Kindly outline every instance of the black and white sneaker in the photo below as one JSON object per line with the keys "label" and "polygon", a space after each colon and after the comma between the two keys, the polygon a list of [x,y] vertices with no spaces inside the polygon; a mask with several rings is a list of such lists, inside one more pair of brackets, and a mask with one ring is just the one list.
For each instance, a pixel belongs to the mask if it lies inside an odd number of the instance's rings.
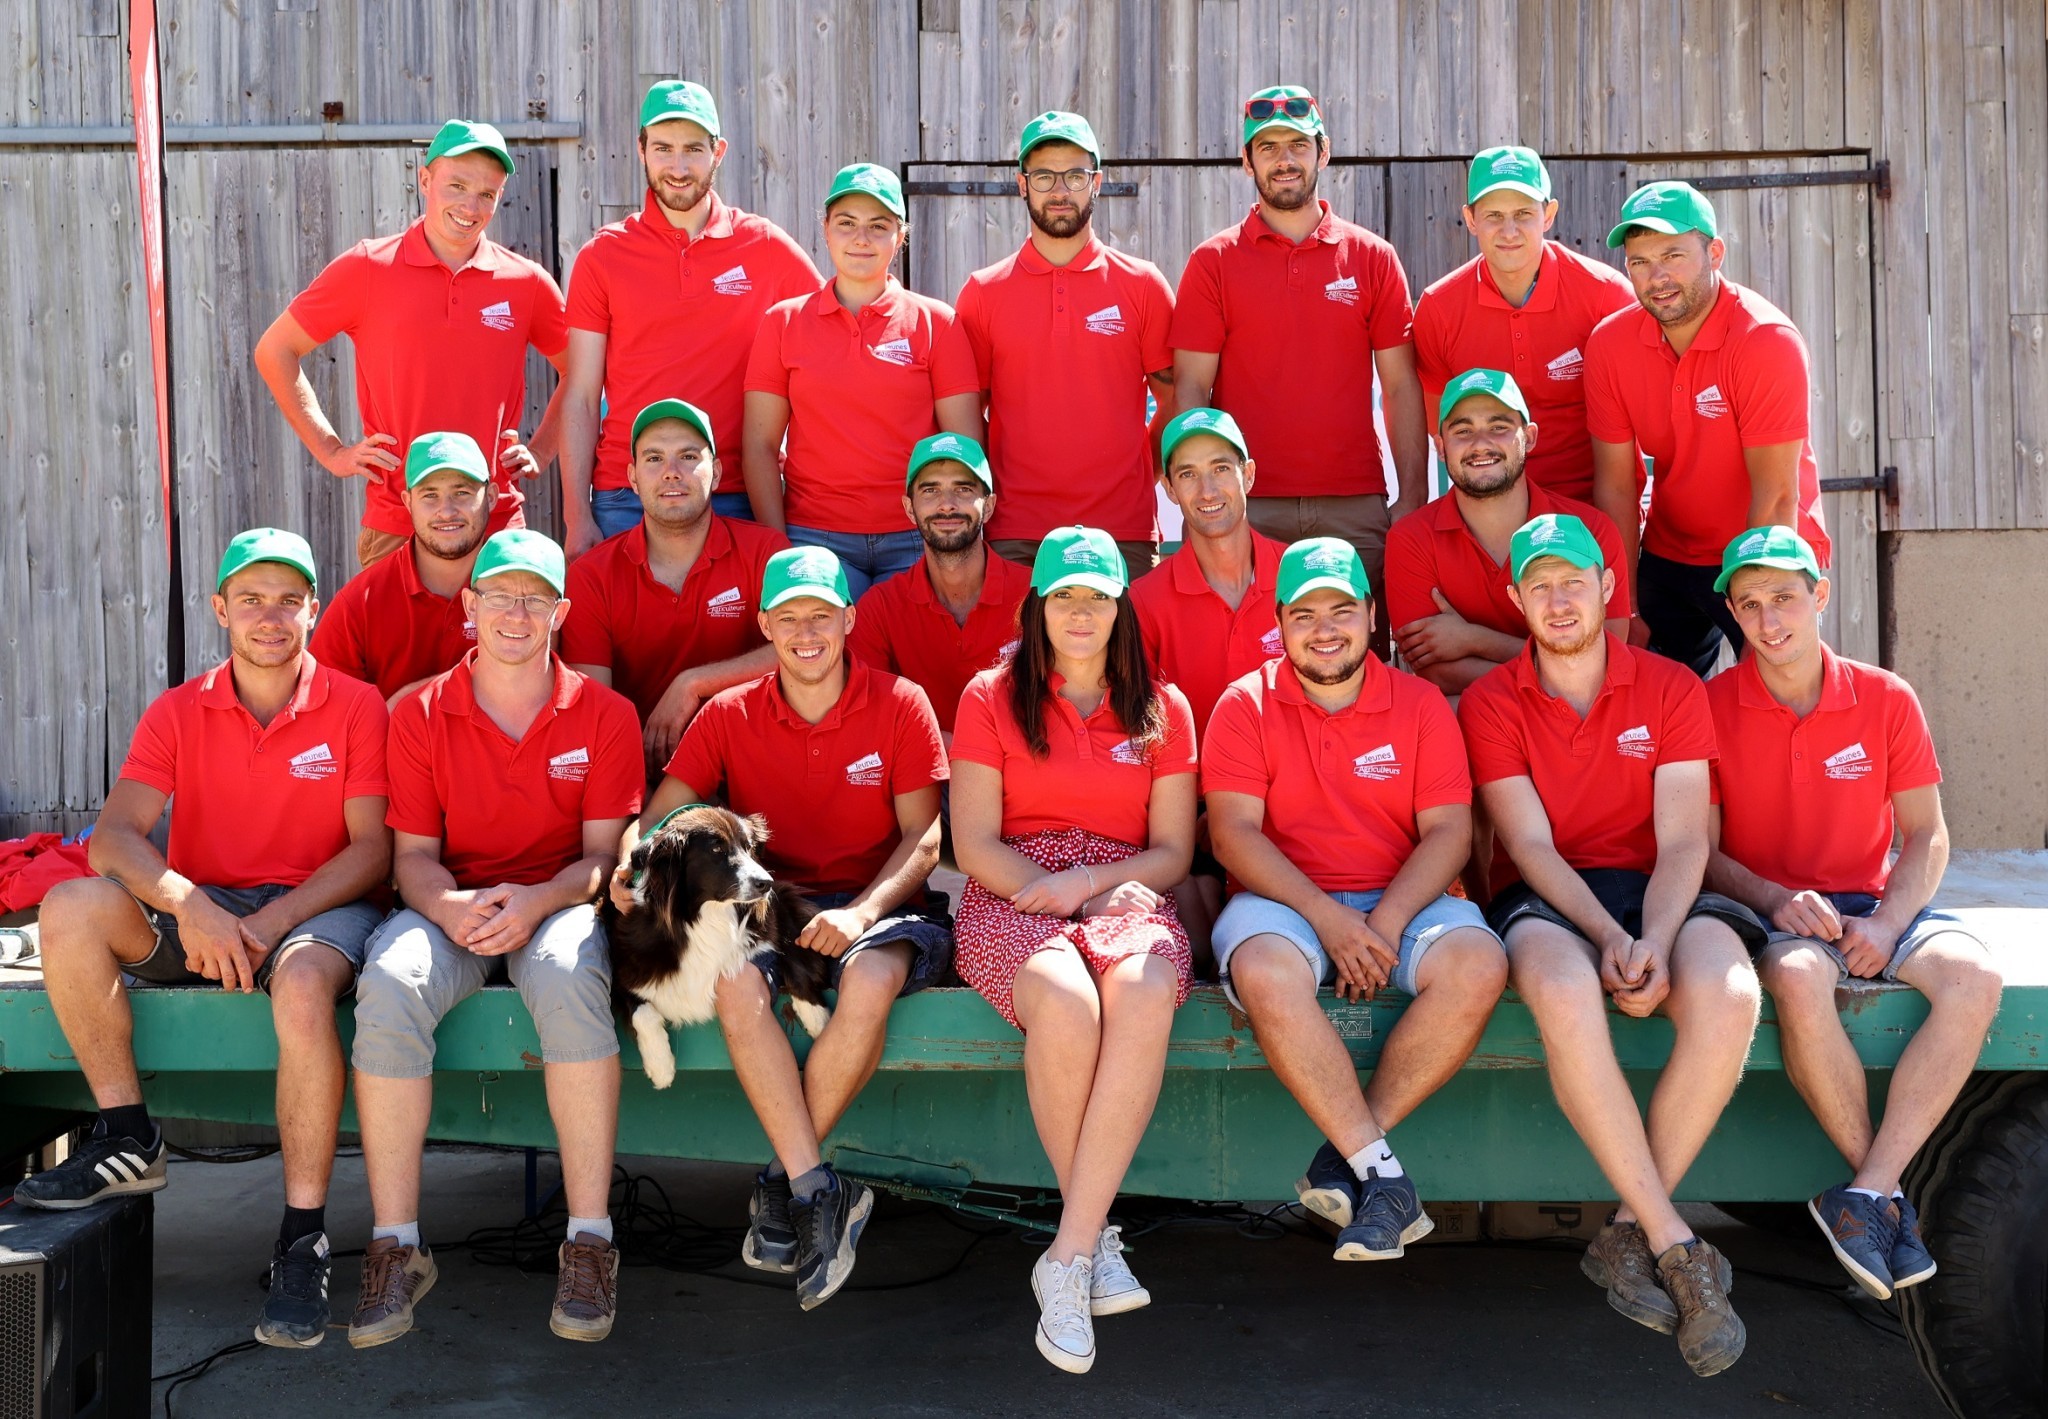
{"label": "black and white sneaker", "polygon": [[49,1210],[71,1210],[85,1207],[108,1197],[159,1191],[167,1184],[167,1150],[159,1127],[154,1140],[147,1145],[127,1136],[96,1136],[88,1138],[71,1158],[57,1166],[22,1180],[14,1189],[15,1202],[25,1207]]}
{"label": "black and white sneaker", "polygon": [[276,1244],[267,1285],[268,1294],[253,1336],[258,1342],[281,1348],[313,1348],[323,1341],[330,1322],[329,1285],[331,1266],[329,1242],[323,1232],[303,1237],[288,1248],[280,1241]]}

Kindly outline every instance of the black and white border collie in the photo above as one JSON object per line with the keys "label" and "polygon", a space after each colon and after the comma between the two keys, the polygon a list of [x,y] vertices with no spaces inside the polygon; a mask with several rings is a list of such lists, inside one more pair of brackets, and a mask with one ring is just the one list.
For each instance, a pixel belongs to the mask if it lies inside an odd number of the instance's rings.
{"label": "black and white border collie", "polygon": [[607,891],[602,908],[609,940],[615,1011],[633,1029],[648,1077],[656,1089],[667,1089],[675,1077],[675,1061],[667,1026],[713,1019],[717,984],[765,955],[778,957],[776,972],[802,1026],[815,1038],[830,1017],[823,998],[830,984],[831,959],[794,943],[817,910],[796,887],[775,881],[753,855],[769,834],[761,816],[743,818],[723,808],[695,803],[666,816],[638,843],[627,864],[634,910],[620,913]]}

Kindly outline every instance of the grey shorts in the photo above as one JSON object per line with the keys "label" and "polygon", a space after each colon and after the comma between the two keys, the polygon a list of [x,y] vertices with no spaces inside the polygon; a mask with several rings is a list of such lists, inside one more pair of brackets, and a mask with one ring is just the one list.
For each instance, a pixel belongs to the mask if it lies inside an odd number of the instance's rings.
{"label": "grey shorts", "polygon": [[[268,993],[276,966],[290,949],[303,943],[316,943],[342,954],[354,972],[361,972],[369,940],[385,915],[383,908],[358,900],[317,914],[290,931],[255,971],[255,984]],[[165,986],[215,985],[219,984],[187,968],[177,920],[172,914],[136,901],[156,940],[151,952],[139,961],[121,966],[122,971],[140,983]],[[202,885],[199,890],[236,918],[246,917],[293,889],[283,885],[231,888]]]}
{"label": "grey shorts", "polygon": [[[1211,938],[1223,991],[1233,1007],[1244,1009],[1234,989],[1229,968],[1230,957],[1243,942],[1263,933],[1280,936],[1296,946],[1314,971],[1319,987],[1335,981],[1335,966],[1308,921],[1291,907],[1249,892],[1241,892],[1230,899],[1213,928]],[[1493,934],[1479,908],[1465,899],[1442,895],[1418,912],[1405,929],[1398,944],[1398,963],[1389,980],[1390,989],[1412,996],[1418,993],[1417,976],[1422,959],[1435,941],[1449,931],[1470,927]],[[1329,894],[1337,903],[1368,913],[1381,901],[1383,891],[1351,892],[1340,891]]]}
{"label": "grey shorts", "polygon": [[[1876,979],[1896,982],[1898,970],[1916,951],[1940,935],[1954,934],[1981,945],[1960,919],[1947,911],[1927,907],[1917,915],[1898,939],[1891,958]],[[1843,918],[1872,916],[1880,904],[1880,898],[1866,893],[1823,893]],[[1845,956],[1837,944],[1778,930],[1772,925],[1766,949],[1788,941],[1803,941],[1832,957],[1844,979],[1850,976]]]}
{"label": "grey shorts", "polygon": [[[933,901],[921,912],[902,907],[867,930],[832,964],[831,985],[835,990],[847,965],[863,952],[883,946],[906,942],[912,953],[908,976],[897,994],[900,999],[937,984],[952,970],[954,950],[953,922],[945,909],[945,895],[932,892]],[[754,963],[766,979],[772,996],[782,992],[776,957],[760,958]],[[837,909],[852,899],[852,894],[820,894],[811,899],[822,910]]]}
{"label": "grey shorts", "polygon": [[574,1063],[606,1058],[620,1051],[610,998],[611,986],[607,941],[594,904],[581,904],[547,917],[524,946],[500,956],[482,957],[454,944],[438,926],[410,908],[395,913],[375,932],[359,982],[352,1060],[355,1069],[380,1078],[424,1078],[433,1073],[436,1028],[447,1012],[490,981],[510,977],[535,1023],[544,1063]]}

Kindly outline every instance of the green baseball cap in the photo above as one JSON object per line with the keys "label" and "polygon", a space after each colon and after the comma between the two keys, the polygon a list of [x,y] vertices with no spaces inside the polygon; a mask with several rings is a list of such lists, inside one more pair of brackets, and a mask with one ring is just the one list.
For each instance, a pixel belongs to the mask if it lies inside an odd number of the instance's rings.
{"label": "green baseball cap", "polygon": [[1283,553],[1277,573],[1277,605],[1284,607],[1317,589],[1336,589],[1362,600],[1372,598],[1370,584],[1361,558],[1352,544],[1334,537],[1316,537],[1293,542]]}
{"label": "green baseball cap", "polygon": [[1510,189],[1544,202],[1552,198],[1551,179],[1541,158],[1532,148],[1504,144],[1486,149],[1473,156],[1468,171],[1468,206],[1494,190]]}
{"label": "green baseball cap", "polygon": [[479,586],[487,579],[504,573],[527,572],[539,576],[560,595],[566,587],[565,557],[561,547],[542,533],[528,528],[505,529],[488,538],[479,552],[472,571],[471,586]]}
{"label": "green baseball cap", "polygon": [[685,120],[696,124],[715,140],[721,136],[717,107],[709,91],[697,83],[681,80],[663,80],[650,86],[641,104],[639,127],[642,131],[655,124],[675,120]]}
{"label": "green baseball cap", "polygon": [[853,601],[843,567],[838,557],[827,549],[816,547],[790,547],[775,553],[765,564],[761,594],[761,610],[767,611],[795,598],[814,597],[842,608],[850,606]]}
{"label": "green baseball cap", "polygon": [[1629,228],[1640,227],[1667,234],[1697,231],[1711,239],[1718,235],[1717,219],[1711,203],[1700,191],[1684,181],[1657,181],[1636,189],[1623,203],[1619,222],[1608,233],[1607,244],[1611,249],[1622,246]]}
{"label": "green baseball cap", "polygon": [[1439,425],[1449,418],[1454,408],[1466,398],[1475,394],[1489,395],[1519,414],[1525,422],[1530,420],[1530,412],[1525,397],[1513,377],[1503,371],[1476,367],[1461,374],[1446,386],[1439,405]]}
{"label": "green baseball cap", "polygon": [[1525,523],[1512,534],[1509,551],[1512,578],[1519,583],[1528,562],[1544,557],[1557,557],[1581,568],[1604,567],[1604,556],[1597,540],[1582,519],[1572,515],[1551,513],[1538,516]]}
{"label": "green baseball cap", "polygon": [[1122,555],[1113,538],[1103,530],[1077,525],[1053,529],[1039,545],[1032,568],[1032,590],[1042,597],[1069,585],[1080,585],[1120,598],[1128,587],[1128,571]]}
{"label": "green baseball cap", "polygon": [[1083,149],[1097,167],[1101,161],[1100,145],[1088,120],[1079,114],[1059,111],[1047,111],[1026,122],[1019,141],[1019,164],[1021,169],[1035,148],[1049,142],[1064,142]]}
{"label": "green baseball cap", "polygon": [[298,571],[317,589],[317,578],[313,553],[306,539],[295,533],[271,527],[260,527],[242,531],[230,541],[221,558],[216,576],[216,591],[220,589],[233,574],[254,563],[274,562],[289,566]]}
{"label": "green baseball cap", "polygon": [[408,448],[404,472],[406,489],[411,489],[433,472],[444,469],[457,471],[476,483],[487,483],[491,478],[483,452],[474,439],[465,433],[443,431],[423,434],[415,438]]}
{"label": "green baseball cap", "polygon": [[454,156],[474,151],[487,151],[502,164],[509,177],[516,169],[504,138],[497,128],[489,124],[460,119],[452,119],[444,123],[426,150],[423,166],[445,156]]}
{"label": "green baseball cap", "polygon": [[907,210],[900,182],[896,174],[888,169],[872,163],[856,163],[840,169],[831,182],[823,205],[828,213],[834,202],[848,194],[859,193],[872,197],[901,220],[907,218]]}
{"label": "green baseball cap", "polygon": [[716,454],[715,440],[711,430],[709,418],[701,409],[681,399],[669,398],[655,401],[641,410],[634,419],[629,445],[635,448],[644,430],[653,423],[669,419],[681,420],[691,426],[705,439],[708,453]]}
{"label": "green baseball cap", "polygon": [[1811,545],[1793,529],[1782,526],[1768,526],[1749,529],[1730,542],[1724,552],[1721,571],[1714,583],[1714,591],[1725,594],[1735,573],[1745,567],[1760,566],[1803,571],[1817,580],[1823,575]]}
{"label": "green baseball cap", "polygon": [[918,473],[929,464],[942,461],[958,462],[968,469],[990,492],[994,492],[992,475],[982,446],[973,438],[961,434],[939,433],[919,440],[913,447],[906,476],[906,493],[914,484]]}
{"label": "green baseball cap", "polygon": [[1208,434],[1228,442],[1245,458],[1250,458],[1246,442],[1234,418],[1227,412],[1213,408],[1199,407],[1183,411],[1170,420],[1163,431],[1161,457],[1162,467],[1169,462],[1176,447],[1190,435]]}
{"label": "green baseball cap", "polygon": [[[1293,85],[1275,85],[1261,89],[1247,99],[1243,123],[1241,146],[1249,145],[1258,132],[1270,127],[1284,127],[1312,136],[1322,136],[1326,132],[1318,104],[1308,89]],[[1255,118],[1251,115],[1250,106],[1261,101],[1272,101],[1276,106],[1265,118]],[[1304,100],[1307,104],[1306,115],[1298,116],[1288,113],[1285,106],[1287,100]]]}

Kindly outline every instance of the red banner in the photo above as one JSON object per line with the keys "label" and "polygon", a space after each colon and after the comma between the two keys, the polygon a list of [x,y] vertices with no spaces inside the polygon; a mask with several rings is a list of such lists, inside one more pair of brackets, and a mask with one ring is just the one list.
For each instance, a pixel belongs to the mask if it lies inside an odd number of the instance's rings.
{"label": "red banner", "polygon": [[167,554],[172,532],[171,393],[168,378],[168,353],[163,184],[164,145],[155,0],[130,0],[129,33],[131,95],[138,154],[139,209],[146,295],[149,313],[157,446]]}

